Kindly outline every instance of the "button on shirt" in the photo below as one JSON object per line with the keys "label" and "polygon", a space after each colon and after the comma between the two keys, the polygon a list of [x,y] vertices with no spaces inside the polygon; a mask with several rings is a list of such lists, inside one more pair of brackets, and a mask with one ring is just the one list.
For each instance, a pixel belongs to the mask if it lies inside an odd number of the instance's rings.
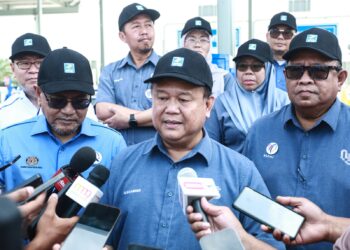
{"label": "button on shirt", "polygon": [[[0,166],[10,161],[20,153],[21,157],[16,163],[0,173],[0,183],[5,184],[7,191],[19,185],[25,180],[38,173],[42,176],[43,180],[46,181],[60,168],[69,163],[74,153],[84,146],[92,147],[96,151],[97,161],[95,162],[103,165],[109,168],[113,158],[120,150],[126,147],[123,137],[116,131],[91,120],[87,118],[84,121],[80,133],[70,140],[63,144],[49,131],[45,117],[40,115],[31,119],[21,123],[13,125],[4,129],[0,133]],[[86,178],[92,168],[91,167],[83,173]]]}
{"label": "button on shirt", "polygon": [[[169,156],[158,133],[154,138],[139,144],[130,146],[121,152],[112,163],[111,175],[106,185],[106,192],[101,202],[114,205],[120,208],[122,212],[121,216],[107,244],[113,245],[114,249],[125,249],[131,243],[156,247],[169,250],[193,250],[200,249],[199,243],[191,229],[186,217],[183,212],[179,200],[177,177],[179,170],[185,167],[190,167],[194,169],[199,177],[213,178],[220,191],[221,197],[210,202],[231,207],[232,203],[246,185],[265,194],[269,195],[265,184],[253,163],[241,155],[211,139],[206,135],[196,147],[179,161],[175,162]],[[235,210],[233,211],[248,232],[280,249],[284,249],[284,245],[274,240],[271,235],[260,230],[260,224]]]}
{"label": "button on shirt", "polygon": [[[96,103],[103,102],[113,103],[136,110],[146,110],[152,107],[151,88],[151,84],[145,84],[144,81],[152,76],[156,65],[160,57],[153,51],[142,67],[136,69],[136,66],[132,60],[130,54],[123,59],[108,65],[102,70],[99,82],[98,90],[96,99]],[[152,127],[137,127],[120,130],[128,146],[153,137],[155,133],[155,129]]]}
{"label": "button on shirt", "polygon": [[[309,199],[318,205],[327,213],[342,217],[350,217],[350,200],[348,199],[350,187],[350,141],[349,136],[350,108],[337,100],[325,115],[321,118],[313,128],[306,132],[301,127],[295,116],[291,105],[287,105],[280,110],[261,119],[252,126],[247,136],[243,153],[255,163],[267,185],[273,199],[278,195],[304,197]],[[313,244],[292,248],[297,249],[317,250],[332,249],[331,244],[327,243]]]}

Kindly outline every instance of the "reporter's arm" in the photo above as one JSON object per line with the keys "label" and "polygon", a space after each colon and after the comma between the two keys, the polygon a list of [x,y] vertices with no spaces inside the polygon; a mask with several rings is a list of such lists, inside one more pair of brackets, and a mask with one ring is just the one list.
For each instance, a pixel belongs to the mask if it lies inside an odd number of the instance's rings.
{"label": "reporter's arm", "polygon": [[188,206],[187,210],[188,216],[188,220],[191,225],[192,231],[197,235],[195,236],[199,239],[204,236],[217,231],[221,230],[225,228],[230,228],[236,231],[240,237],[243,244],[246,250],[250,250],[257,249],[265,250],[276,249],[262,241],[255,238],[245,231],[241,224],[232,212],[228,207],[220,206],[216,206],[209,203],[205,198],[201,198],[201,204],[203,209],[206,213],[209,219],[209,223],[201,221],[202,217],[201,214],[193,212],[193,206]]}

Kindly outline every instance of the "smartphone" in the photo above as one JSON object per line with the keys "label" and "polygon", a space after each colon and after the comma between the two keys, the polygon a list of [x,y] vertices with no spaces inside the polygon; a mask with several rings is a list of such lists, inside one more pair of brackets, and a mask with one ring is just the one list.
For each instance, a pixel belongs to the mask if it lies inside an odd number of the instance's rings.
{"label": "smartphone", "polygon": [[98,203],[90,203],[86,208],[84,212],[77,223],[64,242],[63,242],[61,250],[74,250],[78,249],[91,250],[102,249],[104,246],[119,216],[120,212],[119,208]]}
{"label": "smartphone", "polygon": [[268,226],[274,229],[279,229],[283,233],[289,235],[293,239],[295,238],[305,219],[303,216],[284,206],[264,195],[246,186],[234,202],[233,207],[238,210],[259,222]]}
{"label": "smartphone", "polygon": [[43,184],[43,180],[41,175],[40,174],[36,174],[34,175],[28,179],[27,179],[22,183],[18,186],[14,188],[11,192],[19,189],[24,187],[31,186],[34,188],[35,188]]}

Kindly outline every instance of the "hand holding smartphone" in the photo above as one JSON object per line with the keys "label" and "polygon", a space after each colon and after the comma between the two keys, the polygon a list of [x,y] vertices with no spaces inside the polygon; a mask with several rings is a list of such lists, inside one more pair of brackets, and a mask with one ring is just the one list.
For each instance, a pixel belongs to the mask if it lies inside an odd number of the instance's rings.
{"label": "hand holding smartphone", "polygon": [[239,195],[233,204],[233,207],[238,210],[257,221],[270,227],[273,229],[278,229],[283,233],[289,235],[293,240],[297,234],[305,219],[303,216],[284,206],[264,195],[246,186]]}

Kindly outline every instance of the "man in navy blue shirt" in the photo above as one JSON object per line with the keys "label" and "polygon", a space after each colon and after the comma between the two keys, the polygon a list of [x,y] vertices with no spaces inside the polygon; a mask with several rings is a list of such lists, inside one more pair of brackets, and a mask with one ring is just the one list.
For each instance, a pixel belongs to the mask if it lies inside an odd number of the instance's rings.
{"label": "man in navy blue shirt", "polygon": [[[343,217],[350,217],[350,202],[348,198],[350,187],[349,177],[350,173],[350,142],[348,133],[350,121],[350,108],[339,101],[337,95],[347,77],[347,71],[342,68],[342,56],[337,37],[329,32],[315,27],[299,34],[292,40],[289,51],[283,57],[288,61],[285,70],[288,93],[291,103],[280,110],[262,118],[253,125],[247,135],[243,153],[255,163],[266,183],[273,199],[276,195],[304,197],[312,201],[328,214]],[[332,249],[331,244],[327,243],[304,245],[295,249],[319,250]]]}
{"label": "man in navy blue shirt", "polygon": [[[181,48],[168,53],[159,60],[152,78],[145,80],[152,83],[153,116],[153,122],[157,132],[154,138],[125,149],[116,157],[112,164],[111,173],[102,202],[115,205],[121,209],[122,214],[107,244],[117,249],[125,249],[132,243],[170,250],[199,250],[200,246],[188,223],[179,201],[177,177],[180,170],[186,167],[192,167],[200,177],[213,178],[220,191],[221,196],[212,202],[220,205],[231,206],[233,201],[245,186],[249,186],[268,196],[269,194],[265,184],[253,163],[243,156],[211,139],[203,128],[204,122],[209,115],[215,98],[211,95],[213,83],[210,68],[202,55],[186,48]],[[280,249],[284,249],[284,245],[274,240],[272,236],[261,231],[258,223],[235,210],[234,213],[244,228],[244,235],[250,234],[255,236],[250,241],[254,249],[260,249],[268,243]]]}
{"label": "man in navy blue shirt", "polygon": [[144,80],[150,77],[153,73],[155,66],[159,59],[159,57],[153,49],[153,45],[155,36],[154,27],[154,22],[160,15],[158,11],[151,9],[137,3],[133,3],[125,7],[122,11],[119,17],[119,38],[129,46],[130,52],[126,57],[103,68],[100,78],[96,100],[96,111],[97,117],[110,127],[118,129],[122,134],[128,146],[153,137],[155,130],[152,123],[151,112],[152,102],[150,84],[144,84]]}

